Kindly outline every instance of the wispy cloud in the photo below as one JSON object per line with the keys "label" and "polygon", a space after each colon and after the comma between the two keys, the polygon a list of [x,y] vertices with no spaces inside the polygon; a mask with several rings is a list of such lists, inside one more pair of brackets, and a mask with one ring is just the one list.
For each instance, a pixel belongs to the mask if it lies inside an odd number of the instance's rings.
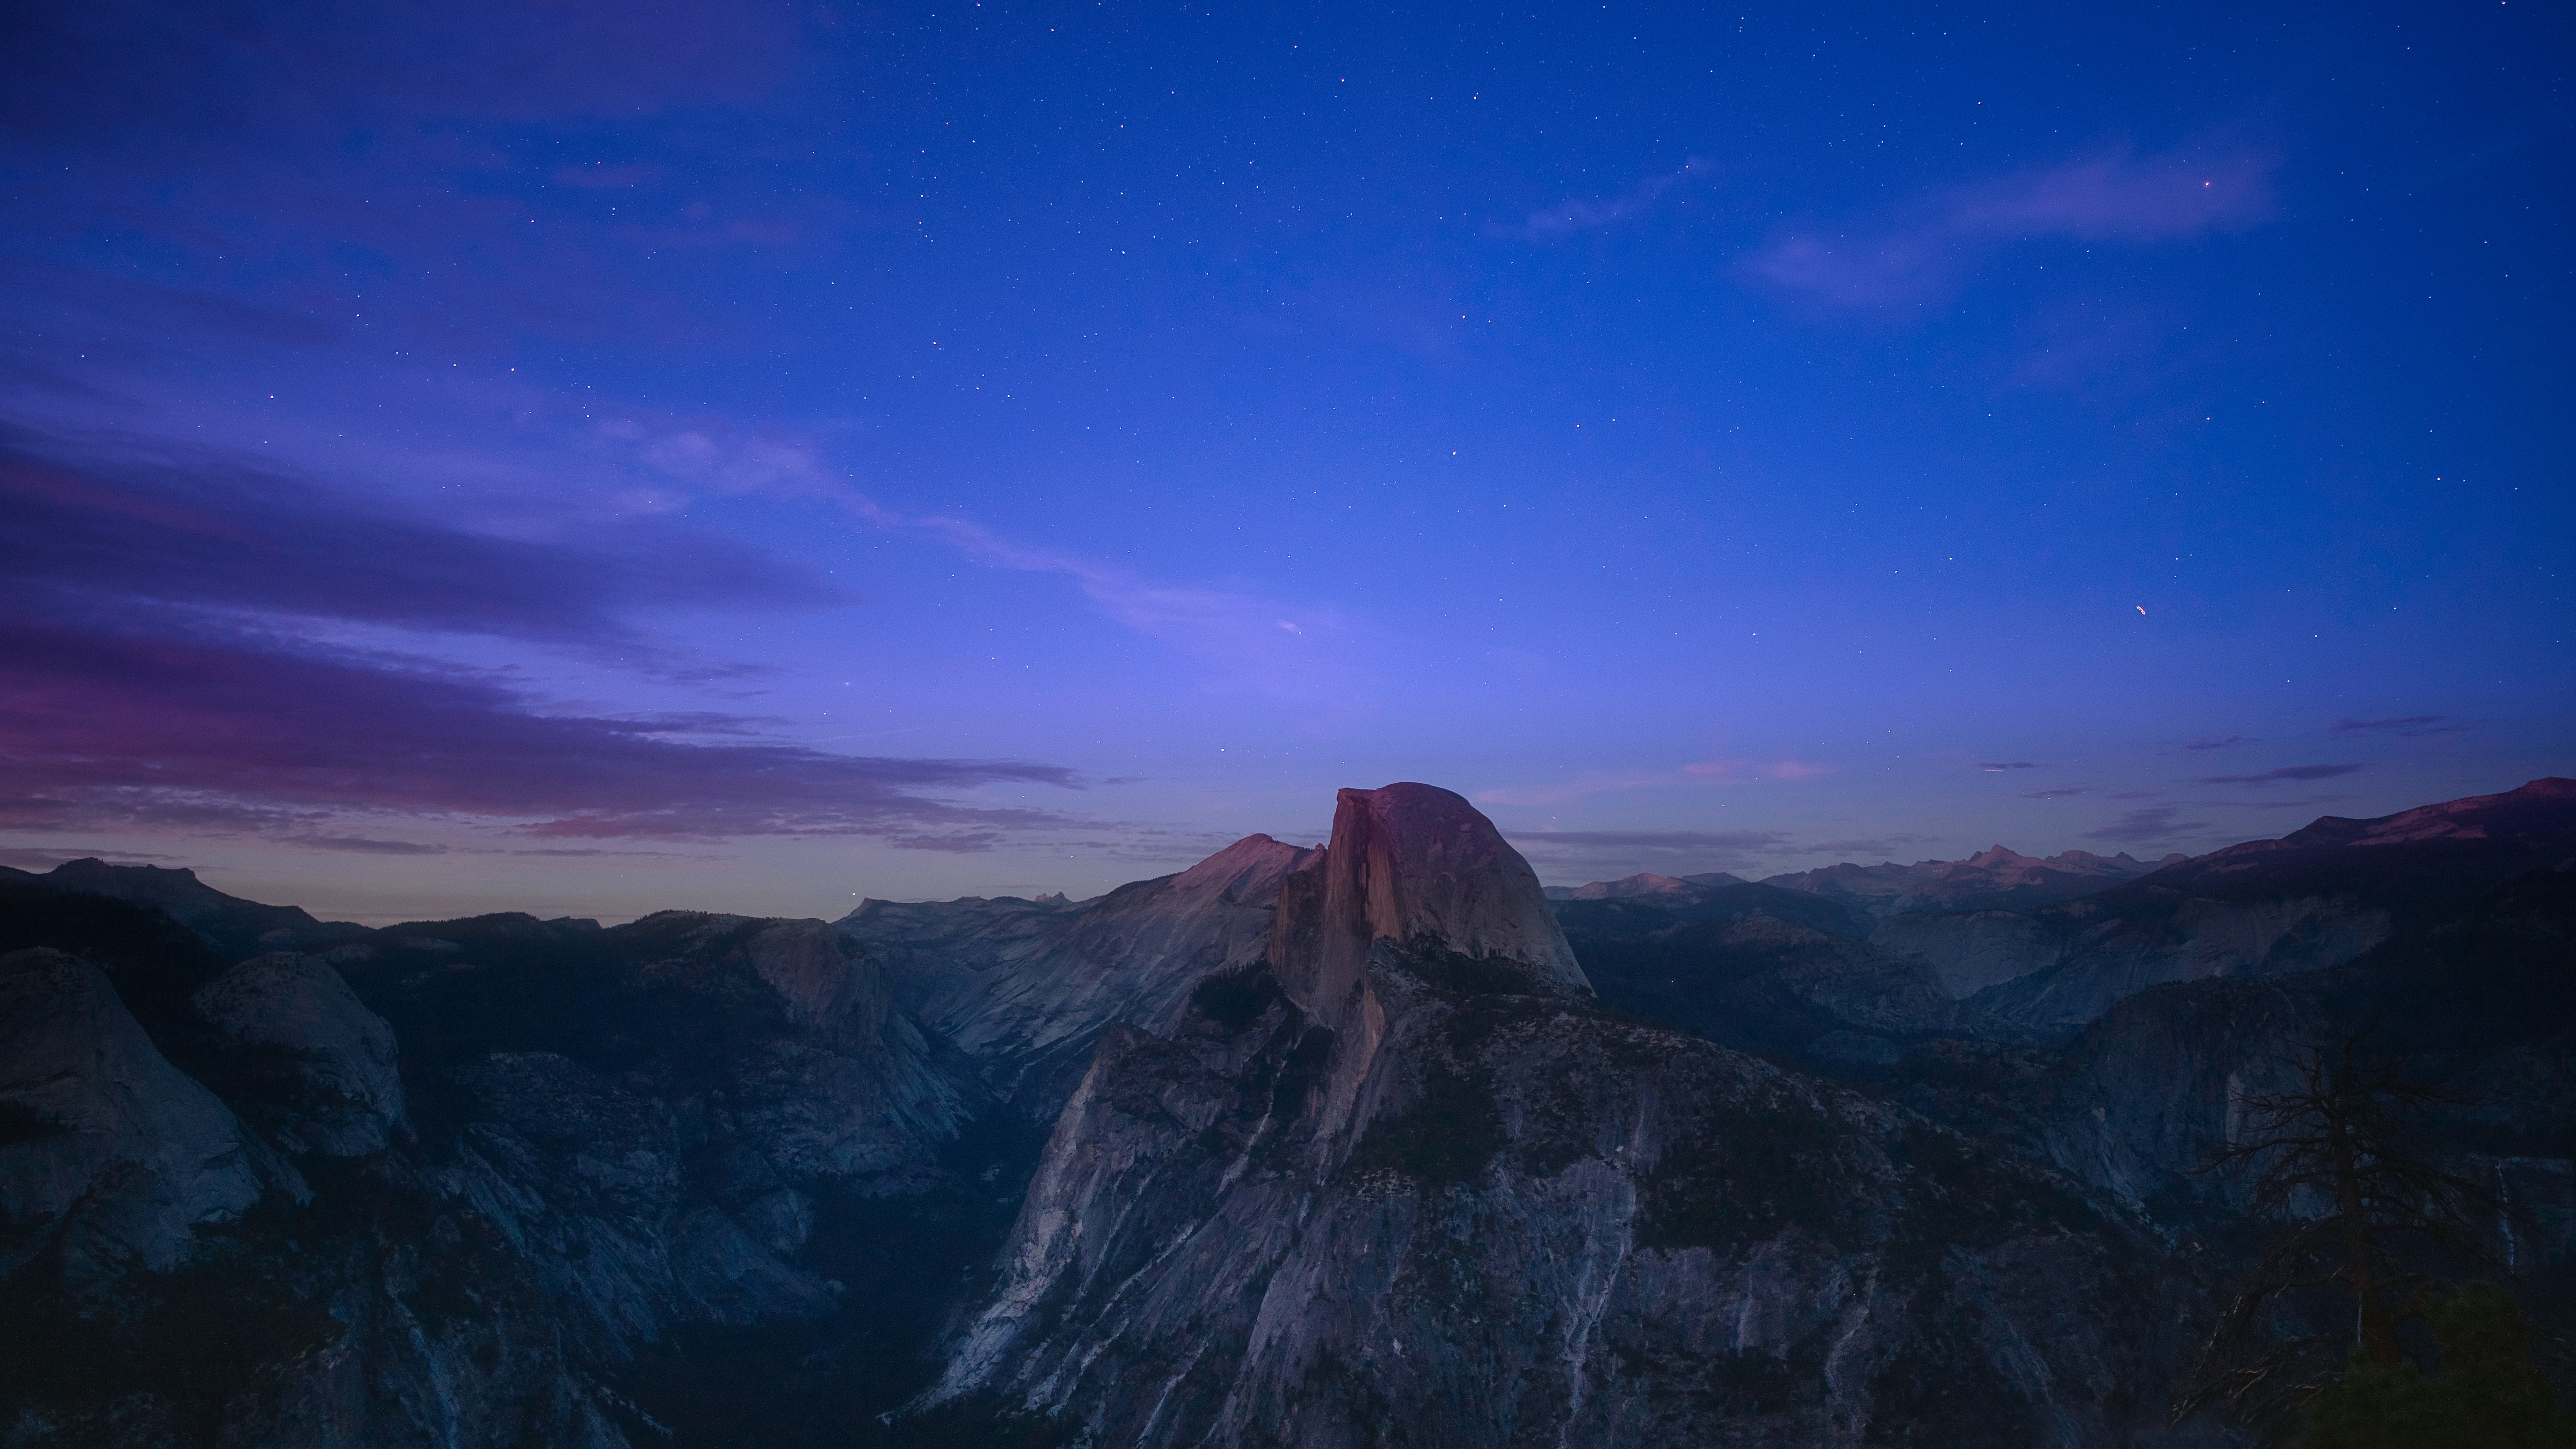
{"label": "wispy cloud", "polygon": [[2243,743],[2250,742],[2248,738],[2237,734],[2221,737],[2203,737],[2192,740],[2184,744],[2181,748],[2191,751],[2209,751],[2227,748]]}
{"label": "wispy cloud", "polygon": [[0,548],[9,554],[14,585],[74,601],[151,600],[174,606],[385,626],[430,633],[477,634],[636,653],[643,641],[623,615],[645,606],[755,611],[836,603],[842,595],[810,574],[719,538],[643,520],[594,527],[580,544],[472,532],[366,501],[362,495],[217,455],[152,448],[76,457],[24,433],[0,435]]}
{"label": "wispy cloud", "polygon": [[1815,853],[1864,856],[1875,855],[1883,857],[1908,848],[1937,842],[1941,837],[1912,834],[1894,834],[1884,836],[1813,842],[1801,849]]}
{"label": "wispy cloud", "polygon": [[999,831],[978,830],[935,834],[897,834],[886,837],[888,844],[896,849],[966,854],[990,852],[1007,838]]}
{"label": "wispy cloud", "polygon": [[1990,772],[1998,772],[2024,770],[2039,768],[2034,762],[2020,761],[2005,761],[2003,762],[1979,762],[1978,768]]}
{"label": "wispy cloud", "polygon": [[1535,242],[1559,238],[1574,232],[1610,225],[1640,214],[1656,206],[1676,186],[1709,176],[1713,169],[1710,162],[1694,156],[1675,172],[1649,177],[1615,197],[1571,199],[1530,213],[1523,221],[1515,224],[1491,223],[1484,229],[1489,236],[1512,237]]}
{"label": "wispy cloud", "polygon": [[366,854],[405,856],[447,854],[450,848],[444,845],[326,834],[281,837],[283,843],[321,850]]}
{"label": "wispy cloud", "polygon": [[2023,798],[2040,799],[2057,799],[2081,796],[2091,793],[2089,787],[2062,787],[2060,788],[2028,792],[2022,792]]}
{"label": "wispy cloud", "polygon": [[2470,726],[2441,715],[2418,715],[2371,720],[2339,718],[2329,728],[2329,732],[2341,735],[2364,734],[2392,734],[2409,737],[2466,731]]}
{"label": "wispy cloud", "polygon": [[2348,775],[2364,768],[2361,763],[2347,763],[2282,767],[2256,774],[2226,775],[2202,778],[2199,783],[2210,785],[2262,786],[2285,781],[2311,781]]}
{"label": "wispy cloud", "polygon": [[954,839],[959,831],[1060,828],[1062,818],[1038,809],[981,807],[954,796],[997,782],[1079,788],[1072,770],[1038,763],[841,756],[789,745],[675,742],[656,722],[539,714],[502,684],[465,674],[424,672],[210,628],[108,629],[0,613],[0,747],[14,791],[0,802],[0,826],[45,831],[143,825],[191,832],[271,835],[314,846],[385,853],[428,851],[329,828],[341,816],[455,817],[546,839],[708,839],[748,835],[886,835]]}
{"label": "wispy cloud", "polygon": [[1852,231],[1801,229],[1782,234],[1745,263],[1745,273],[1761,282],[1833,305],[1857,307],[1926,300],[1943,292],[1985,258],[2017,242],[2046,238],[2138,245],[2184,240],[2256,224],[2272,215],[2271,158],[2244,149],[2142,156],[2116,152],[1949,190],[1932,198],[1912,220]]}
{"label": "wispy cloud", "polygon": [[2209,822],[2176,819],[2180,811],[2174,806],[2155,806],[2130,811],[2102,827],[2086,833],[2087,839],[2127,843],[2147,843],[2161,841],[2208,829]]}
{"label": "wispy cloud", "polygon": [[1333,643],[1357,632],[1355,621],[1331,605],[1282,601],[1248,590],[1160,581],[1067,551],[1022,543],[972,519],[940,514],[909,514],[882,506],[836,471],[813,444],[790,437],[699,426],[655,433],[629,421],[603,424],[602,435],[624,442],[644,464],[683,489],[819,501],[836,506],[869,526],[935,538],[981,566],[1064,577],[1107,618],[1152,640],[1208,663],[1261,692],[1302,699],[1329,694],[1354,668]]}

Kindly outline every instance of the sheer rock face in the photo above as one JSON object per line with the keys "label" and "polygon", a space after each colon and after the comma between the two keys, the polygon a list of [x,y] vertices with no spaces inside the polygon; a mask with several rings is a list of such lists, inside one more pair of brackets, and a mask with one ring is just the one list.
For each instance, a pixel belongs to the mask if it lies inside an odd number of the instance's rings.
{"label": "sheer rock face", "polygon": [[1269,940],[1282,881],[1322,854],[1253,834],[1178,874],[1132,884],[1081,905],[1005,899],[913,904],[870,901],[837,924],[840,931],[888,958],[903,1005],[979,1064],[993,1088],[1025,1114],[1049,1121],[1072,1090],[1100,1030],[1115,1022],[1139,1025],[1160,1021],[1201,977],[1259,959]]}
{"label": "sheer rock face", "polygon": [[1427,784],[1399,783],[1374,790],[1340,790],[1330,845],[1284,898],[1268,960],[1284,987],[1306,1012],[1341,1029],[1374,942],[1408,943],[1425,938],[1466,957],[1516,963],[1545,988],[1585,992],[1590,989],[1529,865],[1463,797]]}
{"label": "sheer rock face", "polygon": [[1761,1443],[2100,1444],[2159,1440],[2160,1406],[2124,1403],[2120,1389],[2168,1358],[2151,1252],[2045,1170],[1985,1160],[1965,1140],[1912,1116],[1703,1041],[1609,1017],[1592,1004],[1530,873],[1456,795],[1400,785],[1344,795],[1326,857],[1288,879],[1266,960],[1203,980],[1153,1031],[1111,1028],[1056,1126],[1003,1257],[997,1290],[959,1330],[936,1400],[971,1400],[1078,1421],[1099,1443],[1252,1445]]}
{"label": "sheer rock face", "polygon": [[257,1059],[280,1104],[265,1124],[273,1140],[285,1150],[352,1157],[381,1151],[406,1120],[392,1027],[362,1004],[334,968],[317,958],[281,951],[240,963],[192,996],[192,1003],[231,1047]]}
{"label": "sheer rock face", "polygon": [[[652,1415],[693,1393],[638,1369],[637,1355],[722,1328],[848,1342],[922,1290],[871,1291],[913,1270],[881,1260],[916,1253],[955,1273],[930,1233],[883,1241],[925,1192],[966,1197],[941,1162],[981,1095],[894,1005],[884,969],[826,923],[669,913],[611,931],[501,916],[377,934],[338,953],[348,976],[311,957],[275,954],[223,969],[150,1022],[197,1078],[172,1065],[116,993],[158,987],[151,962],[125,962],[118,977],[53,951],[20,951],[0,965],[0,1323],[21,1319],[0,1373],[0,1437],[29,1445],[218,1443],[301,1445],[616,1445],[670,1441]],[[84,1337],[83,1323],[163,1324],[182,1309],[198,1316],[155,1337]],[[80,1372],[35,1361],[56,1341]],[[268,1143],[306,1156],[300,1176]]]}
{"label": "sheer rock face", "polygon": [[55,950],[31,949],[0,957],[0,1128],[0,1214],[7,1220],[0,1267],[13,1268],[30,1252],[55,1244],[75,1278],[110,1272],[127,1256],[154,1270],[172,1266],[197,1224],[228,1219],[250,1207],[264,1191],[254,1145],[223,1101],[167,1062],[96,967]]}

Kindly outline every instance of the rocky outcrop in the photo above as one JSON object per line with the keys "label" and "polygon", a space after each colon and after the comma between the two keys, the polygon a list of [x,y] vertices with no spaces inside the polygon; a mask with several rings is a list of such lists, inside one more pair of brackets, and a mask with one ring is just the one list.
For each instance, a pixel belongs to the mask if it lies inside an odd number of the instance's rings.
{"label": "rocky outcrop", "polygon": [[1265,961],[1205,979],[1155,1030],[1111,1029],[1058,1123],[1004,1255],[998,1287],[961,1328],[934,1403],[995,1405],[1070,1422],[1103,1443],[1256,1445],[1753,1443],[2099,1444],[2154,1441],[2161,1415],[2122,1387],[2167,1353],[2150,1259],[2139,1243],[2044,1171],[1985,1160],[1975,1145],[1919,1119],[1713,1044],[1614,1017],[1595,1006],[1527,871],[1460,799],[1423,786],[1344,792],[1325,856],[1288,880]]}
{"label": "rocky outcrop", "polygon": [[1257,959],[1267,947],[1282,881],[1318,854],[1254,834],[1178,874],[1136,883],[1082,904],[979,899],[917,904],[869,901],[838,923],[838,930],[885,958],[906,1009],[980,1065],[988,1086],[1026,1115],[1050,1121],[1073,1088],[1103,1027],[1158,1021],[1202,976]]}
{"label": "rocky outcrop", "polygon": [[14,1271],[40,1254],[58,1255],[68,1276],[79,1282],[114,1274],[130,1263],[154,1270],[172,1267],[197,1226],[238,1217],[263,1195],[262,1152],[222,1101],[167,1062],[95,966],[58,951],[32,948],[0,957],[0,1213],[8,1234],[0,1273]]}
{"label": "rocky outcrop", "polygon": [[668,914],[609,931],[509,916],[398,927],[343,944],[330,961],[273,953],[212,974],[169,1020],[202,1022],[203,1083],[171,1066],[118,998],[121,983],[161,990],[147,961],[114,978],[55,951],[18,952],[0,975],[0,1205],[9,1225],[0,1275],[0,1425],[14,1444],[256,1442],[319,1449],[353,1443],[622,1445],[668,1441],[675,1418],[704,1413],[706,1358],[670,1358],[660,1346],[733,1333],[794,1346],[774,1377],[918,1383],[909,1358],[857,1372],[829,1355],[882,1330],[920,1336],[944,1286],[988,1249],[1000,1226],[983,1156],[956,1145],[979,1094],[964,1066],[897,1010],[883,968],[826,923]]}
{"label": "rocky outcrop", "polygon": [[2067,1169],[2164,1218],[2193,1225],[2248,1206],[2243,1180],[2207,1169],[2220,1148],[2244,1140],[2246,1099],[2287,1088],[2293,1058],[2352,1040],[2366,1059],[2401,1064],[2402,1074],[2441,1089],[2446,1098],[2416,1125],[2422,1147],[2516,1206],[2496,1223],[2495,1257],[2529,1271],[2565,1261],[2576,1241],[2576,1008],[2565,983],[2576,968],[2576,859],[2506,880],[2441,917],[2421,923],[2336,969],[2247,979],[2207,979],[2161,985],[2122,1000],[2069,1042],[2043,1094],[2042,1150]]}
{"label": "rocky outcrop", "polygon": [[393,1132],[407,1126],[393,1030],[364,1006],[330,964],[308,955],[273,953],[240,963],[192,995],[192,1001],[237,1059],[236,1073],[263,1079],[254,1095],[266,1110],[258,1112],[271,1140],[290,1153],[320,1152],[336,1156],[360,1156],[383,1150]]}

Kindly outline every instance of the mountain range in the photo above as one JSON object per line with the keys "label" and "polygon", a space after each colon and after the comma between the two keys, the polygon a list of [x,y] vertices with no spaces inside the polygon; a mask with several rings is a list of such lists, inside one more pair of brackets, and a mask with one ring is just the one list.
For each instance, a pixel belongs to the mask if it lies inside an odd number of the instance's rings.
{"label": "mountain range", "polygon": [[[1879,917],[1901,913],[2030,908],[2079,897],[2187,860],[2179,853],[2144,863],[2125,853],[2107,857],[2075,849],[2046,858],[2025,856],[1998,845],[1957,861],[1925,860],[1907,866],[1888,861],[1872,867],[1848,863],[1762,878],[1760,884],[1829,897]],[[1646,873],[1574,887],[1548,887],[1550,900],[1593,900],[1688,892],[1694,889],[1751,883],[1727,872],[1675,877]]]}
{"label": "mountain range", "polygon": [[667,912],[617,927],[508,914],[367,929],[222,895],[183,871],[86,863],[0,877],[0,1438],[12,1445],[1520,1445],[2227,1445],[2233,1430],[2164,1412],[2181,1364],[2258,1233],[2241,1179],[2200,1169],[2297,1047],[2358,1030],[2450,1089],[2434,1128],[2452,1162],[2521,1207],[2494,1228],[2515,1288],[2546,1323],[2576,1320],[2576,782],[2552,780],[2369,821],[2334,819],[2190,860],[2011,854],[1742,878],[1645,876],[1551,891],[1467,800],[1425,784],[1343,791],[1321,848],[1250,836],[1193,867],[1096,897],[865,903],[836,923]]}

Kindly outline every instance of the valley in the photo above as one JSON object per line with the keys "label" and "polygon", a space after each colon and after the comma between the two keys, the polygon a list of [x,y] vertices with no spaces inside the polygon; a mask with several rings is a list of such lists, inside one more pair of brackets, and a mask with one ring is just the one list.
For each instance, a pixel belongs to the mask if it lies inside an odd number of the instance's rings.
{"label": "valley", "polygon": [[2448,1162],[2512,1203],[2491,1244],[2530,1313],[2556,1328],[2576,1320],[2576,781],[2556,780],[2165,861],[2010,853],[1771,878],[1647,876],[1552,889],[1464,798],[1425,784],[1343,791],[1321,846],[1250,836],[1193,867],[1096,897],[865,903],[837,922],[666,912],[620,926],[507,915],[369,929],[221,895],[185,872],[87,862],[0,876],[0,1433],[10,1445],[1013,1445],[2227,1445],[2234,1431],[2207,1417],[2169,1424],[2168,1399],[2257,1233],[2244,1180],[2203,1169],[2298,1049],[2360,1032],[2451,1092],[2430,1132]]}

